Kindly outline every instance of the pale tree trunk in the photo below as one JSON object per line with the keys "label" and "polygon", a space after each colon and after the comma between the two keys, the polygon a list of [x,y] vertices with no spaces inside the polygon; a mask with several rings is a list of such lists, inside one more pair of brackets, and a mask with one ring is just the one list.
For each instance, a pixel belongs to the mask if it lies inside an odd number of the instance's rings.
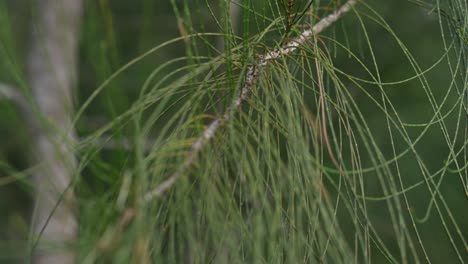
{"label": "pale tree trunk", "polygon": [[[232,26],[232,30],[234,34],[238,34],[239,21],[240,19],[241,7],[232,0],[229,4],[229,16],[231,21],[230,22]],[[224,52],[224,38],[225,37],[221,36],[217,38],[216,45],[217,49],[222,53]]]}
{"label": "pale tree trunk", "polygon": [[74,196],[70,185],[76,169],[76,161],[72,150],[74,143],[74,130],[72,125],[73,91],[76,82],[78,42],[82,8],[82,0],[35,0],[34,13],[32,24],[33,30],[31,47],[28,59],[27,72],[32,94],[37,104],[39,121],[36,126],[31,126],[33,137],[33,149],[35,161],[38,166],[33,176],[33,180],[36,193],[34,211],[32,218],[32,241],[39,241],[33,252],[32,263],[60,263],[74,263],[75,257],[70,245],[76,241],[77,229],[76,211],[74,207]]}

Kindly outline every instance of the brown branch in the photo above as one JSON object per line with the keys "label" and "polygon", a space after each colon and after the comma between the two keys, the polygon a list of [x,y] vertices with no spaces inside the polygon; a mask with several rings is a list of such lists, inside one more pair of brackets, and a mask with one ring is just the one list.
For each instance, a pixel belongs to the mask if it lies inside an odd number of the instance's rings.
{"label": "brown branch", "polygon": [[243,87],[239,96],[234,101],[232,105],[226,109],[225,113],[210,123],[201,136],[192,144],[191,148],[186,157],[182,166],[173,174],[154,189],[148,192],[144,196],[144,201],[148,202],[161,196],[172,187],[188,168],[194,164],[198,156],[205,144],[211,140],[219,129],[230,120],[233,113],[239,109],[243,102],[248,99],[255,83],[258,80],[261,69],[268,65],[269,61],[277,59],[285,55],[292,53],[307,42],[309,38],[323,31],[352,9],[355,4],[357,4],[358,0],[349,0],[332,13],[321,20],[310,29],[303,32],[300,36],[281,47],[259,57],[255,63],[248,66]]}

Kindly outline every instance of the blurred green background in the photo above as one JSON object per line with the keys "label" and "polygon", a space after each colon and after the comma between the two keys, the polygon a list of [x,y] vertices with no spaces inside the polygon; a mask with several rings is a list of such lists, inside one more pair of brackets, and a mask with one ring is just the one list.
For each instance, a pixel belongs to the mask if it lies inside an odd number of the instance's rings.
{"label": "blurred green background", "polygon": [[[181,36],[173,6],[169,0],[87,0],[85,6],[80,47],[79,83],[76,92],[76,105],[83,103],[100,84],[127,62],[160,43]],[[5,181],[11,175],[28,169],[29,136],[21,115],[13,103],[4,100],[0,102],[0,262],[9,261],[21,253],[21,247],[28,234],[27,226],[32,202],[32,189],[28,181],[27,171],[12,182]],[[405,0],[381,1],[370,1],[365,2],[385,19],[422,69],[433,68],[425,75],[435,100],[440,103],[446,97],[443,109],[444,114],[455,104],[460,104],[460,93],[466,92],[466,84],[460,74],[454,77],[444,57],[436,66],[445,53],[438,13]],[[104,91],[86,110],[77,127],[78,135],[84,137],[106,124],[127,110],[137,98],[142,85],[152,70],[168,60],[186,55],[186,47],[182,41],[144,59],[117,78]],[[29,40],[32,5],[28,0],[0,2],[0,81],[14,85],[23,91],[27,90],[24,72]],[[382,82],[395,82],[415,76],[415,72],[398,43],[385,29],[367,17],[372,13],[363,7],[359,7],[377,61]],[[409,124],[426,124],[434,115],[418,78],[408,81],[383,87],[402,121]],[[79,192],[83,199],[92,200],[117,182],[126,163],[131,159],[125,149],[104,151],[97,159],[105,160],[106,166],[99,166],[99,162],[91,163],[82,176],[85,181]],[[393,141],[389,139],[388,127],[383,113],[369,97],[350,83],[349,88],[366,120],[383,155],[388,159],[393,156],[392,145],[399,153],[409,146],[395,130]],[[458,263],[459,259],[451,248],[449,239],[433,207],[428,220],[418,225],[420,234],[433,263]],[[447,172],[440,182],[439,190],[451,211],[451,216],[462,228],[462,235],[466,240],[468,233],[468,205],[462,182],[458,173]],[[372,55],[369,51],[364,32],[355,16],[349,16],[323,34],[345,42],[368,67],[373,69]],[[427,165],[428,173],[434,173],[443,167],[450,153],[445,136],[437,125],[433,125],[415,147],[421,160]],[[190,5],[193,32],[220,32],[203,0],[185,1],[173,1],[180,10],[184,10],[184,4]],[[449,112],[444,121],[448,129],[456,150],[466,148],[466,110]],[[408,193],[416,217],[423,217],[431,203],[431,195],[423,183]],[[422,181],[420,169],[413,155],[409,154],[400,159],[399,165],[405,185],[409,186]],[[343,51],[335,47],[333,53],[335,66],[344,72],[365,79],[369,79],[360,66]],[[371,219],[377,224],[382,239],[392,239],[393,231],[384,221],[387,216],[379,209],[384,201],[368,202]],[[252,22],[240,26],[237,33],[241,36],[252,36],[264,28],[257,28],[263,24]],[[268,17],[276,16],[267,7],[266,0],[257,0],[247,4],[255,11]],[[374,175],[370,172],[366,177],[366,186],[370,191],[369,195],[381,196],[382,192]],[[411,138],[416,138],[426,126],[407,126]],[[379,98],[379,90],[371,84],[363,86],[374,98]],[[113,132],[118,136],[133,133],[124,127]],[[207,1],[213,8],[213,12],[219,12],[219,1]],[[364,168],[372,166],[369,157],[362,156]],[[455,82],[458,88],[447,94],[451,82]],[[463,166],[467,159],[460,155],[458,161]],[[272,36],[270,48],[279,40]],[[466,261],[467,249],[460,247]],[[445,34],[451,32],[444,21]],[[304,5],[305,1],[297,0],[297,5]],[[448,213],[444,211],[442,215],[448,221]],[[455,61],[455,56],[450,52],[449,57]],[[328,1],[321,1],[321,5],[327,5]],[[458,245],[464,244],[455,237]],[[462,67],[467,67],[464,60]],[[242,14],[239,20],[242,25]]]}

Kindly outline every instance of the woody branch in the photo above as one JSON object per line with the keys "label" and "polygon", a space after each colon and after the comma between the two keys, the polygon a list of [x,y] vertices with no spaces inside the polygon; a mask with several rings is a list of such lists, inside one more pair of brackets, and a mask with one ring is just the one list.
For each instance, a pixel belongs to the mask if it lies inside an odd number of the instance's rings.
{"label": "woody branch", "polygon": [[220,128],[230,120],[233,113],[237,111],[241,106],[249,97],[254,85],[258,79],[262,69],[266,67],[270,61],[275,60],[285,55],[292,53],[307,42],[310,38],[324,30],[337,21],[357,4],[358,0],[348,0],[347,2],[317,23],[310,29],[304,31],[296,38],[288,42],[284,45],[259,57],[256,62],[248,66],[243,87],[242,88],[240,94],[222,115],[213,120],[192,145],[186,157],[182,166],[174,173],[155,188],[144,195],[144,201],[148,202],[161,196],[173,186],[188,168],[189,168],[196,162],[198,155],[206,144],[213,138]]}

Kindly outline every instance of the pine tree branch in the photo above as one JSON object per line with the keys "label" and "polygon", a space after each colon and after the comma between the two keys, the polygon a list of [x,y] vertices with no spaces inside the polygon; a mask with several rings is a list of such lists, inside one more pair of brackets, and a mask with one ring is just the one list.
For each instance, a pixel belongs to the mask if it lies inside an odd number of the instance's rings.
{"label": "pine tree branch", "polygon": [[264,67],[268,65],[269,61],[274,60],[291,53],[295,51],[301,46],[305,44],[310,38],[324,30],[341,18],[345,14],[350,11],[355,4],[357,4],[358,0],[349,0],[332,13],[321,20],[310,29],[302,32],[300,36],[293,40],[287,43],[282,47],[269,52],[264,55],[259,57],[255,63],[248,66],[243,87],[239,96],[234,101],[232,105],[227,108],[224,114],[212,121],[199,138],[192,144],[191,148],[186,157],[182,166],[174,173],[155,188],[144,195],[144,201],[149,202],[155,198],[160,197],[174,185],[187,169],[191,167],[196,162],[198,155],[206,144],[212,139],[219,129],[229,121],[233,115],[249,97],[255,83],[258,79],[261,71]]}

